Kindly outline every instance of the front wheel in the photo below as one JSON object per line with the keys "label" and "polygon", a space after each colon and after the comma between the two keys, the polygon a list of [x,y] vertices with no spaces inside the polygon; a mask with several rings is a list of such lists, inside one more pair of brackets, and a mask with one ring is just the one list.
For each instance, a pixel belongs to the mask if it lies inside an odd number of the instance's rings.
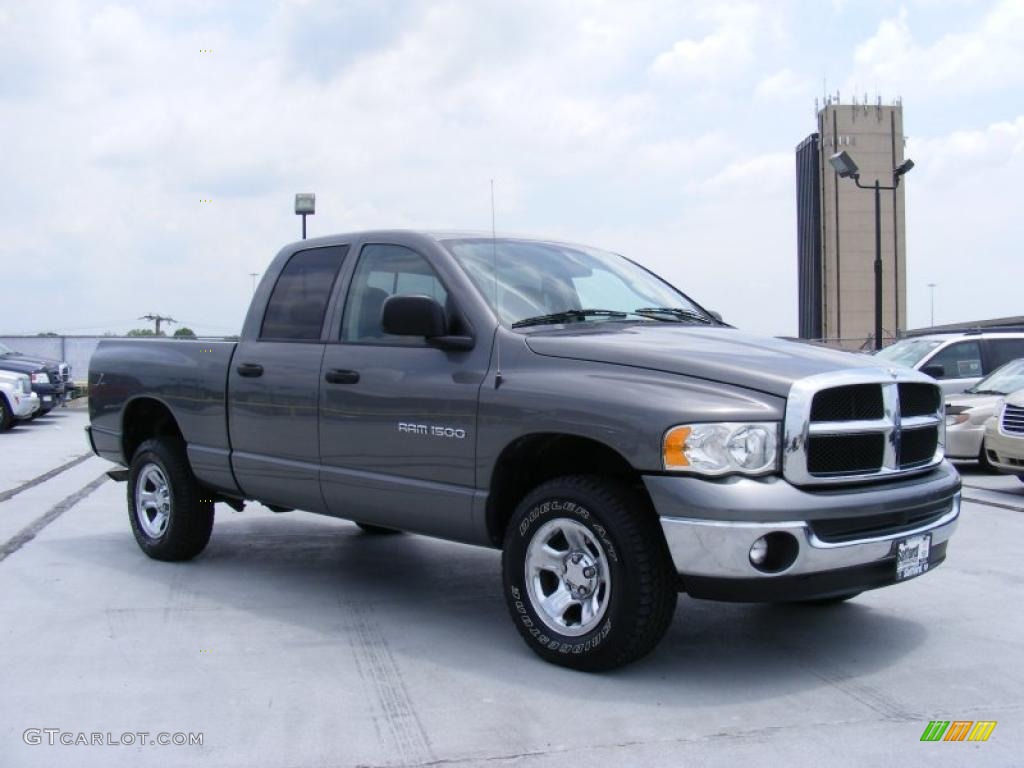
{"label": "front wheel", "polygon": [[214,502],[203,490],[191,471],[183,442],[169,438],[145,440],[136,451],[131,464],[127,486],[130,525],[139,546],[150,558],[167,561],[189,560],[202,552],[210,538],[214,516]]}
{"label": "front wheel", "polygon": [[593,476],[569,476],[548,481],[529,493],[519,504],[507,528],[502,559],[504,588],[509,610],[520,634],[533,651],[549,662],[579,670],[596,671],[623,666],[647,654],[658,644],[670,625],[677,600],[677,579],[664,538],[649,503],[620,482]]}
{"label": "front wheel", "polygon": [[4,395],[0,393],[0,432],[5,431],[12,427],[14,422],[13,417],[13,413]]}

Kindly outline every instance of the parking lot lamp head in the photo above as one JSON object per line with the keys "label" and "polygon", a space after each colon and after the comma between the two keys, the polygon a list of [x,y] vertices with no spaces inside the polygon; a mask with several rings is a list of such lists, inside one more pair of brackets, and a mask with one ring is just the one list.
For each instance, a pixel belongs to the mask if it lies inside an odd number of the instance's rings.
{"label": "parking lot lamp head", "polygon": [[857,178],[859,174],[859,168],[850,155],[844,150],[831,156],[829,161],[838,176],[842,178]]}
{"label": "parking lot lamp head", "polygon": [[315,193],[297,193],[295,196],[295,214],[302,216],[302,239],[306,239],[306,216],[315,214]]}

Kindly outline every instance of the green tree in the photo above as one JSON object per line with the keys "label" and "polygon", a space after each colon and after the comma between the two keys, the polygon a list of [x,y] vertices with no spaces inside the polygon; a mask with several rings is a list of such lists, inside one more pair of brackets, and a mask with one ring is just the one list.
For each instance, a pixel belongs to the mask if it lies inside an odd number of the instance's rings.
{"label": "green tree", "polygon": [[182,326],[173,333],[173,337],[178,338],[195,339],[196,335],[194,331],[190,328],[185,326]]}
{"label": "green tree", "polygon": [[[128,331],[127,336],[132,337],[152,337],[156,335],[153,329],[145,328],[136,328]],[[160,336],[164,336],[164,332],[161,332]]]}

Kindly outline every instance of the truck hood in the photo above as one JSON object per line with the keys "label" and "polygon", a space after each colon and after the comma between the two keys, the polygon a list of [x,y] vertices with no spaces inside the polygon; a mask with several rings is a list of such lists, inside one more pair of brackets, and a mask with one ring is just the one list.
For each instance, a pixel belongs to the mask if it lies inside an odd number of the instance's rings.
{"label": "truck hood", "polygon": [[782,397],[787,396],[794,381],[815,374],[849,368],[888,367],[870,356],[840,351],[804,343],[757,335],[726,327],[702,327],[665,323],[649,324],[595,323],[580,327],[534,331],[527,336],[526,343],[532,351],[540,355],[615,364],[656,370],[714,381],[755,390]]}
{"label": "truck hood", "polygon": [[9,357],[0,357],[0,370],[4,370],[25,373],[32,373],[44,370],[48,367],[42,364],[25,360],[13,356]]}

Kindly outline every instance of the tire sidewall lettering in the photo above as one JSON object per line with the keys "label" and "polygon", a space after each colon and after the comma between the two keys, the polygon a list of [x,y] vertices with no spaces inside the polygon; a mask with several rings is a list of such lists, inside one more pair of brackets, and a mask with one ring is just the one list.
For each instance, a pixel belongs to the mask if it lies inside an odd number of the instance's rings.
{"label": "tire sidewall lettering", "polygon": [[[520,522],[517,529],[522,545],[527,546],[534,530],[549,519],[556,517],[574,518],[584,523],[600,540],[609,561],[614,564],[621,564],[617,548],[610,538],[607,529],[597,521],[585,505],[565,499],[548,499],[534,505]],[[510,585],[509,589],[515,614],[534,641],[548,650],[562,654],[582,654],[594,651],[606,640],[612,630],[611,611],[607,614],[599,626],[589,635],[577,639],[563,636],[551,637],[539,628],[539,623],[531,616],[531,608],[527,606],[528,599],[517,585]],[[521,569],[517,569],[517,580],[523,580]]]}

